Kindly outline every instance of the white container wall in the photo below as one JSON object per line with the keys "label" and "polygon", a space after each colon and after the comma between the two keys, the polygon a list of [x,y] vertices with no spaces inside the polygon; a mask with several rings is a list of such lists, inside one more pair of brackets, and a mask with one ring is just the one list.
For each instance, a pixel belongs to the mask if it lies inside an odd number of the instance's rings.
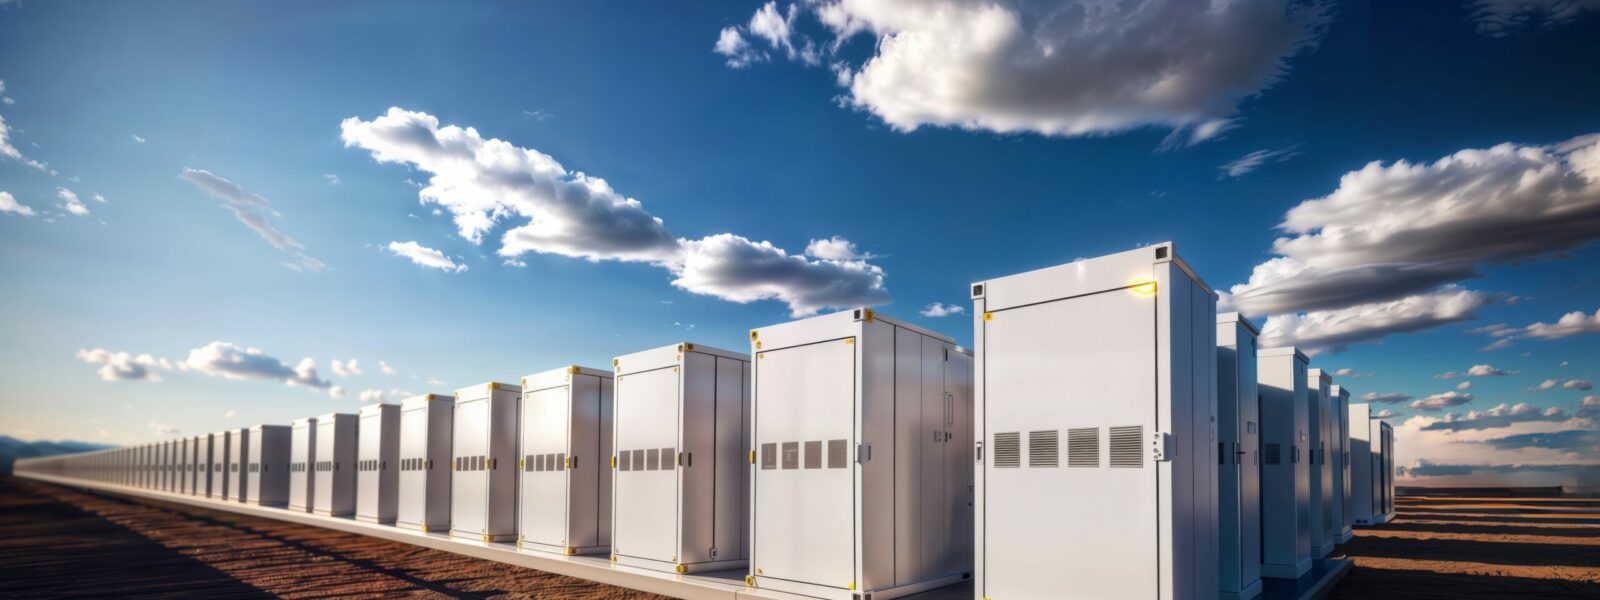
{"label": "white container wall", "polygon": [[250,478],[249,467],[251,460],[249,456],[250,445],[249,441],[250,429],[243,428],[229,431],[226,471],[225,495],[222,499],[237,502],[244,502],[248,483]]}
{"label": "white container wall", "polygon": [[286,507],[290,496],[293,434],[290,427],[279,425],[259,425],[248,429],[247,471],[244,475],[246,492],[243,502],[263,506]]}
{"label": "white container wall", "polygon": [[1329,423],[1331,416],[1331,377],[1321,369],[1313,368],[1307,371],[1307,406],[1309,438],[1307,455],[1310,472],[1310,546],[1313,558],[1323,558],[1329,555],[1333,548],[1333,540],[1327,535],[1331,525],[1332,473],[1327,454],[1330,437]]}
{"label": "white container wall", "polygon": [[1261,573],[1260,397],[1258,392],[1257,343],[1259,332],[1253,324],[1235,312],[1218,315],[1217,326],[1218,398],[1219,532],[1220,596],[1226,600],[1252,600],[1262,592]]}
{"label": "white container wall", "polygon": [[743,567],[747,556],[749,505],[748,466],[744,460],[749,447],[748,355],[684,342],[615,358],[614,441],[612,554],[618,564],[683,573]]}
{"label": "white container wall", "polygon": [[220,500],[228,500],[230,491],[228,466],[232,461],[231,447],[232,435],[231,431],[212,434],[212,448],[213,454],[211,464],[212,469],[211,486],[211,497]]}
{"label": "white container wall", "polygon": [[1377,424],[1378,438],[1380,442],[1380,455],[1375,465],[1378,470],[1378,499],[1381,512],[1377,517],[1379,523],[1387,523],[1395,517],[1395,503],[1393,427],[1386,422],[1379,420]]}
{"label": "white container wall", "polygon": [[1309,434],[1307,374],[1308,358],[1294,347],[1258,349],[1258,392],[1261,398],[1262,432],[1262,465],[1261,470],[1262,500],[1263,578],[1297,579],[1310,570],[1312,553],[1310,530],[1311,471],[1305,457]]}
{"label": "white container wall", "polygon": [[357,440],[358,424],[356,415],[343,413],[329,413],[316,418],[315,449],[312,511],[318,514],[343,517],[352,516],[355,512]]}
{"label": "white container wall", "polygon": [[821,598],[892,598],[966,580],[972,572],[972,358],[947,337],[864,309],[859,309],[751,330],[753,354],[752,509],[750,572],[755,587]]}
{"label": "white container wall", "polygon": [[1350,430],[1351,488],[1350,519],[1354,525],[1371,525],[1376,523],[1376,501],[1373,460],[1376,455],[1373,451],[1373,438],[1371,434],[1371,405],[1362,403],[1350,405],[1348,409]]}
{"label": "white container wall", "polygon": [[978,283],[972,285],[977,351],[977,430],[979,437],[976,598],[1214,598],[1218,595],[1216,451],[1216,295],[1177,257],[1170,242]]}
{"label": "white container wall", "polygon": [[206,497],[220,497],[220,452],[218,446],[219,434],[205,434],[197,438],[200,442],[200,449],[198,465],[199,470],[197,487],[198,495]]}
{"label": "white container wall", "polygon": [[397,516],[399,482],[400,420],[400,406],[395,404],[375,404],[362,407],[359,412],[359,420],[356,493],[356,519],[393,525]]}
{"label": "white container wall", "polygon": [[608,553],[611,545],[611,475],[608,462],[611,452],[613,374],[608,371],[573,366],[527,376],[522,379],[518,512],[520,547],[567,554]]}
{"label": "white container wall", "polygon": [[513,540],[516,536],[516,456],[519,386],[494,382],[458,389],[454,403],[450,534],[488,542]]}
{"label": "white container wall", "polygon": [[1333,385],[1331,389],[1334,405],[1334,439],[1337,447],[1333,450],[1335,499],[1334,512],[1335,529],[1333,534],[1337,543],[1347,543],[1352,537],[1350,510],[1351,499],[1350,492],[1350,449],[1349,406],[1350,390],[1340,385]]}
{"label": "white container wall", "polygon": [[179,440],[178,475],[177,487],[174,491],[183,494],[191,494],[193,489],[193,469],[194,443],[192,438],[186,437]]}
{"label": "white container wall", "polygon": [[314,491],[315,479],[313,475],[315,466],[317,445],[317,418],[304,418],[293,421],[292,428],[288,508],[292,510],[310,512],[314,503]]}
{"label": "white container wall", "polygon": [[428,394],[407,399],[401,403],[401,436],[399,491],[396,522],[398,526],[427,532],[448,530],[450,521],[452,421],[454,399],[449,396]]}

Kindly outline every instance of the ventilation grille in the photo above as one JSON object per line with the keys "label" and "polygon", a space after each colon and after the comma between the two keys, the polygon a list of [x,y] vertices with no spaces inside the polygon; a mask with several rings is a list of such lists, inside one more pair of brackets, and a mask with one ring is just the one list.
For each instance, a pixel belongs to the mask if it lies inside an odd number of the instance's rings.
{"label": "ventilation grille", "polygon": [[761,446],[761,468],[765,470],[777,469],[777,443],[763,443]]}
{"label": "ventilation grille", "polygon": [[1142,426],[1125,426],[1109,428],[1109,466],[1115,468],[1143,468],[1143,441],[1144,435]]}
{"label": "ventilation grille", "polygon": [[804,469],[822,469],[822,441],[806,441],[804,444]]}
{"label": "ventilation grille", "polygon": [[1020,455],[1020,432],[1008,432],[1006,433],[995,433],[993,465],[996,468],[1020,468],[1021,464]]}
{"label": "ventilation grille", "polygon": [[1029,468],[1054,468],[1059,467],[1059,432],[1055,430],[1047,431],[1033,431],[1028,433],[1029,453]]}
{"label": "ventilation grille", "polygon": [[848,440],[844,439],[828,440],[828,468],[832,469],[839,468],[846,468],[849,462],[848,455],[849,451],[848,446]]}
{"label": "ventilation grille", "polygon": [[1264,445],[1263,457],[1265,465],[1277,465],[1281,464],[1281,445],[1277,443],[1268,443]]}
{"label": "ventilation grille", "polygon": [[1098,428],[1075,428],[1068,430],[1068,451],[1069,467],[1080,468],[1098,468],[1100,464],[1099,455],[1100,437]]}

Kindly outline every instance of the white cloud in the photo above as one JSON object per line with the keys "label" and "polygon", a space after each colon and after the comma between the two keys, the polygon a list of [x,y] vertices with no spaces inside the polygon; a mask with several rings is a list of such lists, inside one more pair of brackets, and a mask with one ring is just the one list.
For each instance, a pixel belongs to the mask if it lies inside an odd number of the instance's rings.
{"label": "white cloud", "polygon": [[1448,391],[1442,393],[1434,394],[1421,399],[1415,400],[1409,405],[1409,409],[1424,411],[1437,411],[1452,406],[1464,404],[1474,399],[1474,395],[1469,393],[1460,393],[1456,391]]}
{"label": "white cloud", "polygon": [[132,140],[137,143],[142,144],[146,143],[147,139],[136,134],[131,135]]}
{"label": "white cloud", "polygon": [[1469,389],[1473,387],[1472,381],[1464,381],[1459,384],[1456,387],[1457,390],[1465,390]]}
{"label": "white cloud", "polygon": [[726,65],[736,69],[745,67],[757,62],[765,61],[766,57],[763,53],[753,47],[741,34],[738,27],[731,26],[722,28],[713,51],[726,57]]}
{"label": "white cloud", "polygon": [[268,218],[282,215],[272,209],[265,198],[245,190],[236,184],[204,170],[185,168],[178,178],[189,182],[215,199],[222,201],[224,206],[232,212],[238,221],[252,230],[275,248],[290,255],[292,261],[284,265],[292,269],[316,272],[326,267],[324,263],[305,254],[303,245],[274,227]]}
{"label": "white cloud", "polygon": [[1563,381],[1559,379],[1547,379],[1532,387],[1528,388],[1531,391],[1543,391],[1557,388],[1573,390],[1589,390],[1593,388],[1592,384],[1585,380],[1574,379]]}
{"label": "white cloud", "polygon": [[279,381],[291,386],[298,386],[323,390],[333,387],[330,381],[320,378],[314,360],[305,358],[292,368],[278,359],[267,355],[259,349],[243,347],[227,342],[215,341],[203,347],[192,349],[181,365],[187,370],[231,380],[256,380]]}
{"label": "white cloud", "polygon": [[1466,371],[1462,373],[1451,371],[1435,375],[1434,379],[1442,379],[1446,380],[1458,377],[1489,377],[1506,376],[1518,374],[1521,371],[1500,369],[1488,364],[1477,364],[1472,366]]}
{"label": "white cloud", "polygon": [[96,202],[101,204],[105,204],[109,201],[102,195],[97,193],[92,195],[92,199]]}
{"label": "white cloud", "polygon": [[431,385],[445,385],[446,382],[435,377],[431,377],[426,380],[426,384]]}
{"label": "white cloud", "polygon": [[333,186],[339,185],[341,181],[338,175],[334,174],[324,174],[323,176],[327,184]]}
{"label": "white cloud", "polygon": [[1472,17],[1481,33],[1495,37],[1503,37],[1525,28],[1549,28],[1567,24],[1576,20],[1586,12],[1600,10],[1600,0],[1476,0],[1473,4]]}
{"label": "white cloud", "polygon": [[1393,300],[1477,276],[1477,266],[1542,257],[1578,248],[1600,238],[1600,133],[1549,145],[1501,144],[1490,148],[1462,150],[1429,163],[1374,162],[1342,176],[1338,188],[1326,196],[1302,202],[1288,211],[1280,227],[1289,234],[1274,241],[1273,250],[1279,256],[1257,266],[1248,283],[1232,287],[1226,303],[1250,315],[1333,309],[1359,304]]}
{"label": "white cloud", "polygon": [[450,211],[461,235],[475,243],[501,222],[522,218],[528,221],[504,232],[497,255],[513,260],[529,252],[549,253],[595,261],[612,260],[649,263],[674,274],[673,284],[690,292],[742,303],[772,298],[786,302],[794,315],[811,314],[822,308],[877,304],[889,301],[881,269],[862,260],[812,259],[790,254],[772,244],[725,233],[694,240],[673,238],[662,220],[647,212],[640,201],[618,194],[603,179],[567,170],[548,155],[494,138],[484,139],[475,129],[442,125],[431,115],[394,108],[369,122],[353,117],[343,121],[341,135],[346,145],[370,150],[376,161],[405,164],[432,174],[419,198]]}
{"label": "white cloud", "polygon": [[1236,178],[1255,170],[1267,164],[1283,162],[1299,156],[1298,145],[1294,145],[1283,148],[1275,149],[1266,149],[1254,151],[1238,159],[1222,165],[1220,169],[1226,177]]}
{"label": "white cloud", "polygon": [[381,374],[393,376],[397,374],[397,371],[389,365],[386,361],[380,360],[378,363]]}
{"label": "white cloud", "polygon": [[1369,415],[1371,419],[1383,419],[1392,418],[1398,416],[1399,414],[1392,410],[1387,409],[1383,409]]}
{"label": "white cloud", "polygon": [[923,308],[920,312],[921,316],[936,318],[959,314],[964,314],[966,311],[964,307],[958,304],[943,304],[938,302],[934,302]]}
{"label": "white cloud", "polygon": [[159,382],[163,379],[157,371],[172,371],[173,365],[168,359],[152,357],[149,353],[136,356],[126,352],[115,352],[104,349],[81,349],[75,353],[75,358],[89,364],[101,366],[97,371],[103,381],[136,381]]}
{"label": "white cloud", "polygon": [[165,438],[178,435],[182,432],[173,425],[151,422],[147,425],[158,438]]}
{"label": "white cloud", "polygon": [[75,192],[63,187],[57,187],[57,197],[62,200],[61,208],[74,216],[88,216],[90,212],[87,207],[79,198]]}
{"label": "white cloud", "polygon": [[468,270],[467,265],[456,262],[438,250],[422,246],[415,241],[406,242],[390,242],[387,247],[392,252],[398,256],[404,257],[421,266],[459,273]]}
{"label": "white cloud", "polygon": [[1560,381],[1556,379],[1548,379],[1535,386],[1527,389],[1534,391],[1539,391],[1551,389],[1560,385]]}
{"label": "white cloud", "polygon": [[1441,420],[1429,423],[1421,428],[1425,431],[1455,431],[1492,429],[1508,427],[1513,423],[1537,421],[1558,422],[1566,421],[1569,417],[1562,409],[1555,407],[1541,408],[1525,403],[1520,403],[1514,406],[1502,403],[1494,407],[1483,411],[1470,411],[1464,414],[1449,413]]}
{"label": "white cloud", "polygon": [[1471,319],[1475,310],[1487,302],[1485,295],[1478,292],[1448,286],[1443,289],[1390,302],[1367,304],[1333,310],[1317,311],[1301,314],[1281,314],[1266,318],[1262,328],[1262,347],[1301,346],[1311,355],[1326,352],[1338,352],[1355,343],[1380,341],[1389,335],[1415,332],[1450,323]]}
{"label": "white cloud", "polygon": [[358,398],[360,402],[365,404],[370,403],[377,403],[384,402],[387,398],[384,391],[380,389],[367,389],[360,392]]}
{"label": "white cloud", "polygon": [[[931,0],[825,0],[803,4],[835,36],[830,52],[859,33],[875,36],[871,57],[856,68],[833,69],[848,90],[847,104],[872,113],[900,132],[930,126],[1067,136],[1113,133],[1151,125],[1185,129],[1204,126],[1213,137],[1239,101],[1272,86],[1287,71],[1287,59],[1316,40],[1326,11],[1324,5],[1285,1],[1206,3],[1178,0],[1125,3],[1070,1],[1054,2]],[[776,32],[788,31],[790,57],[813,65],[819,62],[792,41],[793,9],[781,15],[770,2],[759,10],[747,30],[755,32],[757,18]]]}
{"label": "white cloud", "polygon": [[22,204],[17,201],[11,193],[0,190],[0,212],[16,214],[26,217],[36,216],[36,211],[30,207]]}
{"label": "white cloud", "polygon": [[1350,368],[1341,368],[1332,372],[1332,375],[1337,377],[1356,378],[1365,378],[1372,377],[1374,374],[1370,372],[1358,372]]}
{"label": "white cloud", "polygon": [[1563,389],[1576,390],[1581,390],[1585,391],[1593,389],[1593,385],[1589,382],[1585,380],[1568,380],[1562,384]]}
{"label": "white cloud", "polygon": [[356,359],[351,359],[348,361],[341,361],[336,359],[331,361],[330,365],[331,369],[335,375],[343,377],[355,376],[363,374]]}
{"label": "white cloud", "polygon": [[234,418],[238,413],[234,410],[228,410],[223,415],[225,419],[230,419]]}
{"label": "white cloud", "polygon": [[10,130],[2,116],[0,116],[0,155],[20,162],[25,165],[41,171],[49,171],[48,164],[26,157],[10,142]]}
{"label": "white cloud", "polygon": [[840,236],[833,236],[827,239],[814,239],[809,242],[805,250],[805,254],[814,258],[845,261],[852,260],[864,260],[878,257],[874,254],[859,251],[854,243]]}
{"label": "white cloud", "polygon": [[1370,403],[1377,403],[1396,404],[1414,399],[1412,395],[1396,392],[1370,392],[1359,397],[1359,401]]}
{"label": "white cloud", "polygon": [[329,388],[328,392],[330,397],[334,399],[341,399],[345,397],[346,391],[342,386],[334,385]]}
{"label": "white cloud", "polygon": [[1495,349],[1508,347],[1513,340],[1522,339],[1557,339],[1579,335],[1600,333],[1600,309],[1591,316],[1581,311],[1568,312],[1554,323],[1537,322],[1521,328],[1498,325],[1482,328],[1479,332],[1486,333],[1498,339],[1486,349]]}

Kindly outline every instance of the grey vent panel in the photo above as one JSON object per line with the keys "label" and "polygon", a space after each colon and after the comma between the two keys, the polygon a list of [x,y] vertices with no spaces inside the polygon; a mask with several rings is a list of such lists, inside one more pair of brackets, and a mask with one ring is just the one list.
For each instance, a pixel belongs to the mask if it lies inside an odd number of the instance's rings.
{"label": "grey vent panel", "polygon": [[848,466],[849,456],[848,440],[842,439],[828,440],[828,468],[832,469],[839,468],[845,468]]}
{"label": "grey vent panel", "polygon": [[636,449],[632,451],[633,457],[634,470],[639,471],[647,470],[647,467],[645,457],[645,451],[642,449]]}
{"label": "grey vent panel", "polygon": [[1109,466],[1113,468],[1143,468],[1144,442],[1143,426],[1124,426],[1109,428]]}
{"label": "grey vent panel", "polygon": [[624,450],[619,453],[618,458],[618,467],[619,471],[631,471],[631,460],[632,452]]}
{"label": "grey vent panel", "polygon": [[1076,428],[1068,430],[1068,463],[1071,468],[1098,468],[1100,464],[1099,456],[1100,442],[1099,428]]}
{"label": "grey vent panel", "polygon": [[676,461],[676,452],[673,447],[661,448],[661,470],[674,470],[674,465]]}
{"label": "grey vent panel", "polygon": [[1046,431],[1032,431],[1028,433],[1028,460],[1030,468],[1054,468],[1059,467],[1059,432],[1054,430]]}
{"label": "grey vent panel", "polygon": [[806,441],[804,444],[804,469],[822,469],[822,441]]}
{"label": "grey vent panel", "polygon": [[554,463],[548,465],[551,470],[565,469],[565,465],[566,457],[565,453],[557,453],[554,458]]}
{"label": "grey vent panel", "polygon": [[659,448],[650,448],[645,450],[646,462],[646,470],[661,470]]}
{"label": "grey vent panel", "polygon": [[1264,445],[1263,460],[1266,465],[1277,465],[1281,464],[1281,445],[1277,443],[1268,443]]}
{"label": "grey vent panel", "polygon": [[1020,468],[1021,464],[1020,453],[1020,433],[1016,432],[994,433],[993,467],[998,468]]}
{"label": "grey vent panel", "polygon": [[777,469],[777,443],[763,443],[761,446],[761,469],[766,470]]}
{"label": "grey vent panel", "polygon": [[784,442],[782,445],[782,468],[786,470],[794,469],[798,469],[800,465],[799,460],[800,449],[799,442]]}

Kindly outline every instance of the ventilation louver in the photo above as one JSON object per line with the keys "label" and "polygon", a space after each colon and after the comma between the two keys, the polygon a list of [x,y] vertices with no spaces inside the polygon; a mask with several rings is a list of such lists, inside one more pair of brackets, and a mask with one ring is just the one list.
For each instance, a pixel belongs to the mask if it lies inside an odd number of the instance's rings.
{"label": "ventilation louver", "polygon": [[1265,465],[1277,465],[1281,464],[1281,445],[1277,443],[1268,443],[1264,445],[1263,457]]}
{"label": "ventilation louver", "polygon": [[1028,435],[1029,451],[1029,468],[1054,468],[1059,467],[1059,432],[1054,430],[1046,431],[1031,431]]}
{"label": "ventilation louver", "polygon": [[1144,435],[1142,426],[1110,427],[1109,434],[1109,466],[1113,468],[1142,468],[1144,451],[1143,445]]}
{"label": "ventilation louver", "polygon": [[993,464],[995,468],[1020,468],[1021,464],[1020,455],[1020,432],[1008,432],[1006,433],[996,433],[994,439],[994,453]]}
{"label": "ventilation louver", "polygon": [[1068,461],[1069,467],[1078,468],[1098,468],[1100,464],[1099,457],[1100,437],[1098,428],[1075,428],[1068,430]]}

